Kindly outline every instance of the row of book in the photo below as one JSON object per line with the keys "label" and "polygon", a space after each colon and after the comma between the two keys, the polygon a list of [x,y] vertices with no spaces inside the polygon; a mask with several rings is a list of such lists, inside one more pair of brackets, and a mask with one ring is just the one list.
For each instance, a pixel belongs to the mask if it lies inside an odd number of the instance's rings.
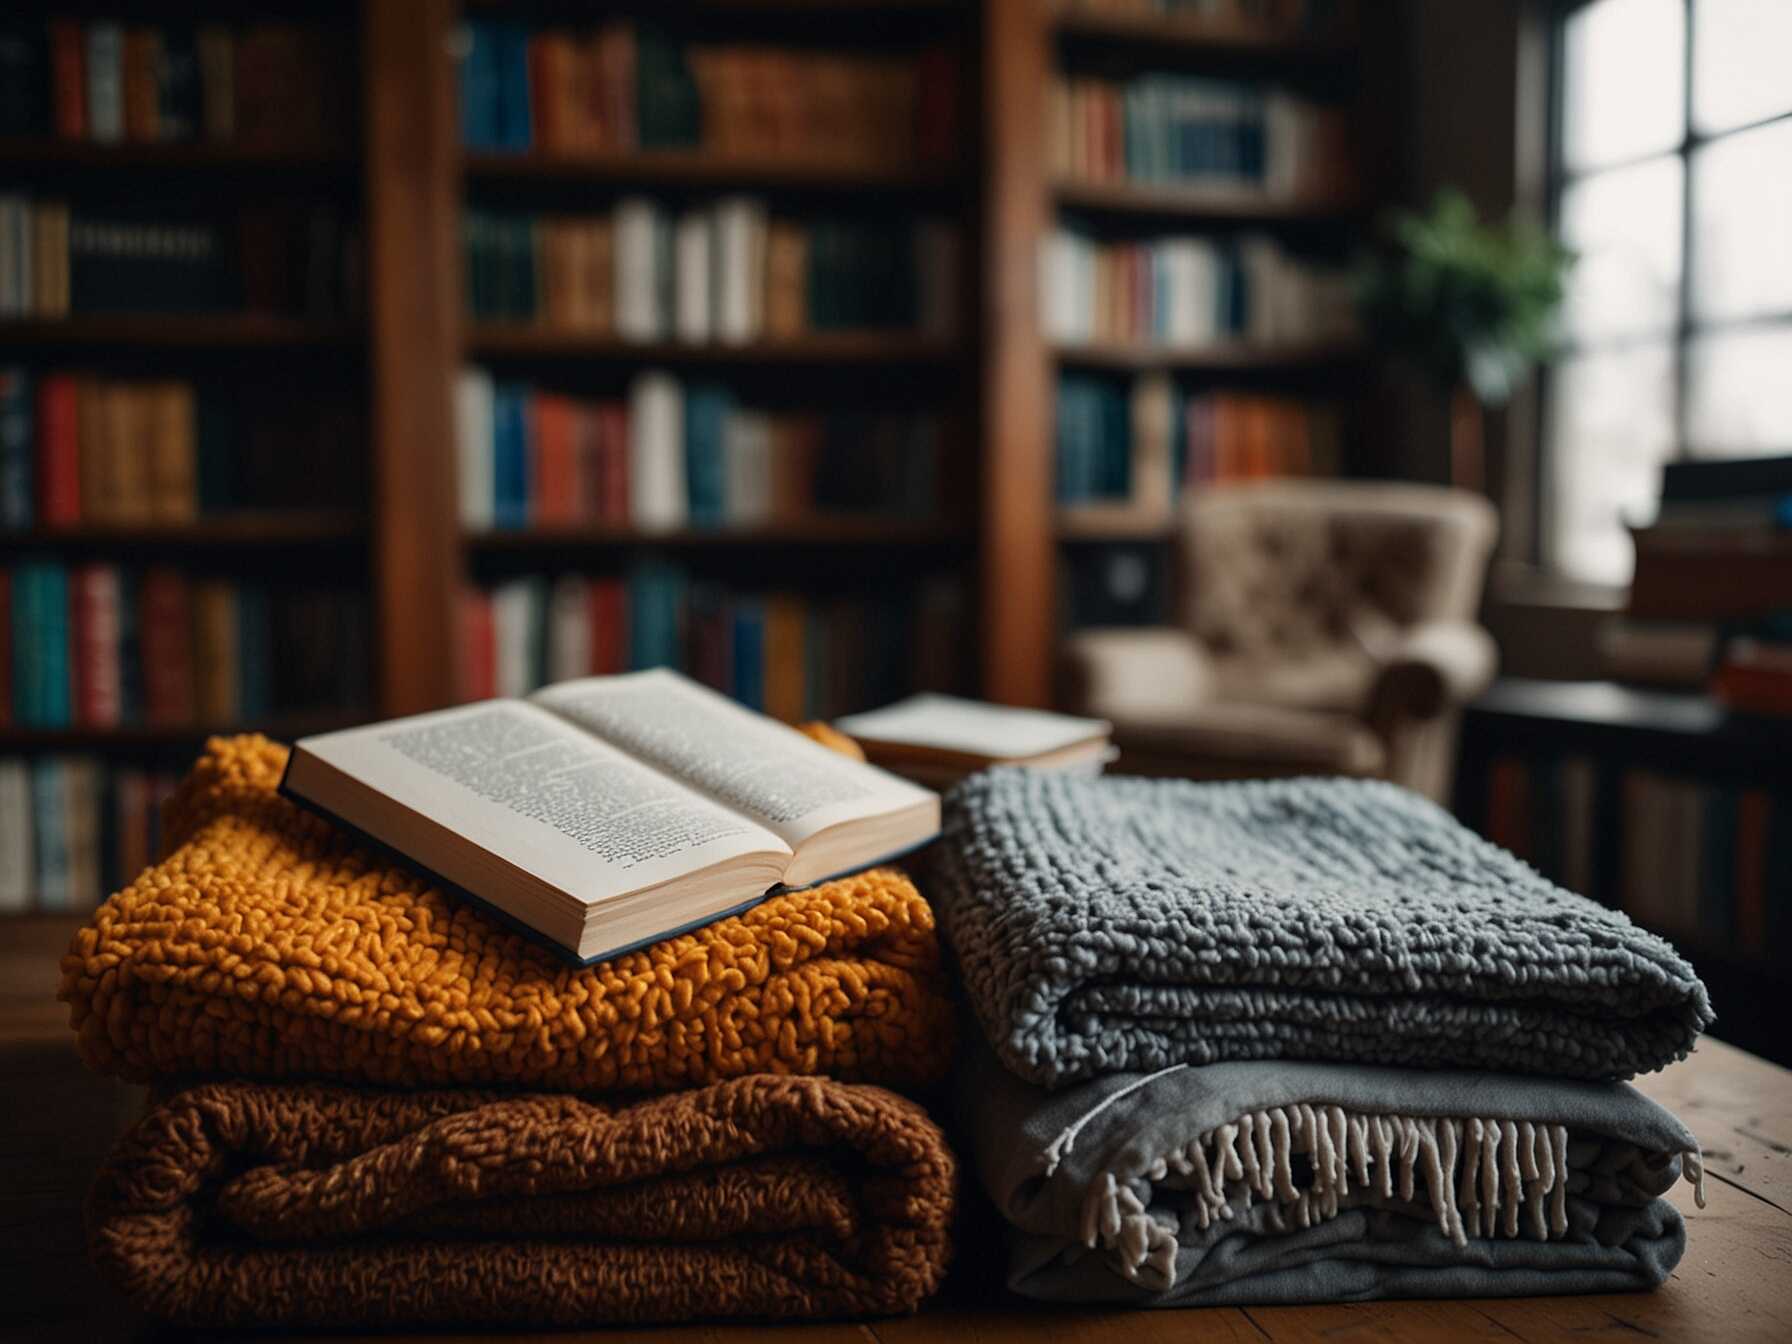
{"label": "row of book", "polygon": [[1132,17],[1154,16],[1231,28],[1249,28],[1288,36],[1340,35],[1350,30],[1358,14],[1354,0],[1058,0],[1058,7],[1062,12]]}
{"label": "row of book", "polygon": [[323,204],[300,209],[276,203],[244,206],[228,219],[193,210],[158,210],[115,203],[93,211],[62,199],[0,194],[0,318],[60,319],[75,314],[132,312],[169,314],[245,310],[333,318],[359,313],[362,288],[359,230],[340,211]]}
{"label": "row of book", "polygon": [[1195,236],[1169,237],[1138,241],[1107,241],[1061,227],[1053,233],[1046,250],[1045,319],[1048,337],[1064,343],[1116,342],[1156,344],[1172,348],[1194,348],[1228,339],[1292,343],[1347,339],[1355,330],[1352,284],[1346,271],[1292,254],[1271,238],[1253,235],[1234,240]]}
{"label": "row of book", "polygon": [[1286,476],[1335,476],[1341,468],[1341,419],[1336,407],[1283,396],[1238,393],[1186,392],[1164,374],[1124,377],[1066,372],[1059,378],[1055,418],[1057,501],[1062,505],[1118,504],[1144,519],[1166,520],[1173,498],[1182,491],[1213,483]]}
{"label": "row of book", "polygon": [[105,895],[130,881],[160,854],[162,809],[178,786],[179,775],[135,766],[115,766],[82,754],[0,758],[0,914],[35,912],[80,912],[96,908]]}
{"label": "row of book", "polygon": [[657,370],[636,376],[623,399],[581,399],[493,378],[485,369],[466,369],[457,383],[456,424],[462,522],[474,530],[588,522],[663,530],[683,527],[758,526],[830,512],[938,516],[942,424],[933,413],[856,411],[830,414],[777,412],[741,405],[725,385],[704,381],[684,382]]}
{"label": "row of book", "polygon": [[282,23],[124,24],[113,19],[0,20],[0,134],[23,136],[53,134],[59,138],[104,143],[219,142],[273,149],[312,149],[343,146],[348,141],[352,102],[342,97],[343,71],[352,70],[352,52],[345,36],[318,25]]}
{"label": "row of book", "polygon": [[365,497],[357,478],[366,443],[359,413],[344,396],[304,396],[256,379],[198,384],[190,380],[109,378],[83,371],[37,371],[21,366],[0,366],[0,527],[12,529],[189,522],[200,516],[279,507],[340,507],[343,497]]}
{"label": "row of book", "polygon": [[533,576],[464,592],[461,611],[461,683],[466,699],[520,695],[551,681],[659,666],[675,667],[749,706],[788,721],[825,718],[891,701],[916,690],[962,690],[964,593],[956,579],[941,576],[880,588],[876,593],[834,597],[777,592],[744,592],[699,579],[672,565],[643,562],[623,577]]}
{"label": "row of book", "polygon": [[762,200],[739,196],[681,210],[632,196],[602,216],[554,217],[467,212],[462,221],[468,311],[475,320],[515,320],[642,341],[731,342],[798,336],[807,331],[879,328],[911,329],[942,338],[954,332],[959,283],[957,231],[943,219],[772,218]]}
{"label": "row of book", "polygon": [[[1619,892],[1625,911],[1651,930],[1747,956],[1783,956],[1792,912],[1783,896],[1792,889],[1792,794],[1636,769],[1612,772],[1602,778],[1597,762],[1585,757],[1499,757],[1489,765],[1487,835],[1565,886],[1584,893]],[[1616,789],[1617,834],[1600,835],[1601,788]]]}
{"label": "row of book", "polygon": [[1058,77],[1048,100],[1047,160],[1056,176],[1079,182],[1185,185],[1244,190],[1278,199],[1346,197],[1354,189],[1355,173],[1348,114],[1342,106],[1309,100],[1280,87],[1177,74],[1148,74],[1121,81],[1093,76]]}
{"label": "row of book", "polygon": [[949,47],[891,56],[754,44],[687,43],[654,27],[618,21],[591,29],[537,28],[502,19],[466,23],[461,43],[460,99],[463,142],[474,150],[596,153],[699,148],[724,156],[801,156],[867,164],[945,162],[958,153],[958,62]]}
{"label": "row of book", "polygon": [[33,728],[222,725],[265,721],[271,716],[342,711],[369,702],[367,643],[370,623],[364,594],[304,584],[196,576],[171,568],[29,561],[0,570],[0,655],[0,721]]}

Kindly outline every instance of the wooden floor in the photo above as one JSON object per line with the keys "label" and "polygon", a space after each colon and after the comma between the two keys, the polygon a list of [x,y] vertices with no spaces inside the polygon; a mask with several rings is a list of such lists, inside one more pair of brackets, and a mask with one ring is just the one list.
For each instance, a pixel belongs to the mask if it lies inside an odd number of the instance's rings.
{"label": "wooden floor", "polygon": [[[1090,1344],[1103,1341],[1144,1344],[1399,1341],[1636,1341],[1641,1338],[1733,1344],[1792,1341],[1792,1073],[1709,1039],[1692,1058],[1638,1084],[1688,1123],[1706,1152],[1708,1208],[1698,1211],[1685,1184],[1671,1194],[1688,1218],[1688,1253],[1667,1285],[1653,1294],[1459,1302],[1398,1302],[1326,1307],[1140,1311],[1038,1309],[994,1301],[966,1306],[964,1296],[907,1319],[752,1329],[711,1326],[592,1334],[603,1339],[644,1336],[656,1344],[726,1344],[735,1339],[811,1344]],[[81,1251],[80,1206],[88,1174],[141,1101],[136,1091],[86,1074],[75,1060],[62,1009],[53,1002],[56,960],[69,935],[67,922],[25,919],[0,924],[0,1340],[34,1341],[173,1338],[140,1325],[88,1270]],[[511,1344],[577,1335],[492,1335]],[[479,1336],[437,1334],[430,1340],[469,1340]]]}

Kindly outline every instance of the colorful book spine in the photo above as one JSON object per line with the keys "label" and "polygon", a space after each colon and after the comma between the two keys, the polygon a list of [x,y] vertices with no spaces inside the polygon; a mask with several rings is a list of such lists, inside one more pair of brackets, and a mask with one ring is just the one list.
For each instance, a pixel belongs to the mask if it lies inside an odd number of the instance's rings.
{"label": "colorful book spine", "polygon": [[160,810],[179,782],[174,774],[132,765],[116,765],[88,756],[51,754],[31,757],[0,757],[0,914],[38,912],[82,912],[96,908],[103,896],[135,878],[160,852]]}

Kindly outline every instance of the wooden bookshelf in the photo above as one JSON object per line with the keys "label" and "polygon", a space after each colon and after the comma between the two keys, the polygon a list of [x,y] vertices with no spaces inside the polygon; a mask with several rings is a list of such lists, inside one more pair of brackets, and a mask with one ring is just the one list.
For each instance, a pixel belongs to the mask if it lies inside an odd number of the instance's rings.
{"label": "wooden bookshelf", "polygon": [[1054,347],[1053,355],[1061,366],[1143,371],[1156,369],[1191,372],[1261,370],[1303,370],[1337,368],[1360,362],[1367,356],[1363,346],[1354,342],[1327,342],[1304,344],[1282,344],[1235,341],[1192,347],[1177,347],[1142,344],[1061,344]]}
{"label": "wooden bookshelf", "polygon": [[153,315],[82,315],[52,320],[0,320],[0,349],[220,349],[224,350],[355,349],[363,343],[365,333],[358,325],[250,312]]}
{"label": "wooden bookshelf", "polygon": [[195,550],[326,545],[364,541],[368,534],[368,519],[354,512],[311,510],[270,510],[203,517],[188,523],[102,524],[36,528],[24,531],[0,529],[0,551],[31,548],[62,548],[92,550],[137,548]]}
{"label": "wooden bookshelf", "polygon": [[960,345],[903,332],[824,332],[793,339],[756,341],[744,344],[660,342],[633,342],[605,335],[555,329],[541,324],[487,322],[469,325],[465,339],[466,352],[473,357],[542,356],[648,364],[703,365],[773,364],[798,365],[864,364],[881,365],[951,363],[964,356]]}
{"label": "wooden bookshelf", "polygon": [[1161,217],[1190,223],[1211,222],[1272,224],[1286,222],[1351,222],[1363,215],[1363,203],[1352,199],[1317,197],[1279,197],[1260,191],[1242,188],[1077,181],[1073,179],[1057,179],[1052,186],[1053,199],[1059,207],[1100,213]]}
{"label": "wooden bookshelf", "polygon": [[864,192],[935,193],[963,189],[967,177],[963,166],[910,166],[899,163],[864,163],[812,157],[744,157],[691,149],[601,153],[471,152],[464,157],[465,176],[471,182],[570,182],[595,185],[789,189],[847,194]]}
{"label": "wooden bookshelf", "polygon": [[751,527],[694,527],[660,530],[590,524],[538,525],[520,529],[485,529],[466,532],[465,543],[473,549],[492,551],[514,551],[651,547],[686,548],[761,548],[838,546],[842,545],[916,547],[962,544],[970,539],[969,530],[948,524],[875,517],[818,516],[798,521]]}
{"label": "wooden bookshelf", "polygon": [[332,149],[287,148],[231,142],[186,141],[172,142],[100,142],[39,137],[0,137],[0,166],[116,171],[209,172],[221,169],[347,173],[358,161],[351,147]]}

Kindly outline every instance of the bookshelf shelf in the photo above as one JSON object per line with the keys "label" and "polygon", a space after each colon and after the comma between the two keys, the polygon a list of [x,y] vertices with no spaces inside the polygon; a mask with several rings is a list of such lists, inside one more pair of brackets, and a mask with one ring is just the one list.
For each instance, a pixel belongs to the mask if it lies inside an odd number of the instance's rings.
{"label": "bookshelf shelf", "polygon": [[817,334],[784,341],[759,341],[743,345],[627,341],[607,336],[526,324],[477,323],[467,328],[466,352],[479,357],[524,356],[562,356],[636,363],[661,363],[685,365],[926,364],[955,362],[963,352],[956,343],[907,333],[883,332],[838,332]]}
{"label": "bookshelf shelf", "polygon": [[751,157],[694,150],[663,150],[595,153],[533,152],[476,152],[465,155],[464,168],[468,180],[504,182],[541,180],[626,185],[781,187],[848,193],[871,191],[934,193],[964,188],[968,178],[960,165],[910,166],[897,163],[871,163],[791,156]]}
{"label": "bookshelf shelf", "polygon": [[193,349],[250,349],[351,348],[362,342],[365,333],[356,324],[326,322],[256,313],[224,313],[216,314],[139,314],[78,317],[54,320],[0,320],[0,349],[38,348],[61,349],[89,349],[111,347]]}
{"label": "bookshelf shelf", "polygon": [[362,540],[367,536],[368,522],[362,515],[346,511],[267,511],[203,517],[189,523],[99,524],[0,531],[0,550],[58,547],[97,549],[146,547],[189,550],[339,543]]}
{"label": "bookshelf shelf", "polygon": [[1149,48],[1154,56],[1167,49],[1182,54],[1233,57],[1297,65],[1327,65],[1348,62],[1359,53],[1356,44],[1346,40],[1279,31],[1272,27],[1242,22],[1229,23],[1212,19],[1167,17],[1146,13],[1104,13],[1073,11],[1057,14],[1051,25],[1059,38]]}
{"label": "bookshelf shelf", "polygon": [[1059,207],[1113,214],[1157,216],[1187,220],[1260,223],[1352,221],[1363,213],[1361,203],[1352,199],[1316,197],[1279,198],[1244,189],[1121,183],[1094,183],[1060,179],[1051,186],[1054,199]]}
{"label": "bookshelf shelf", "polygon": [[949,524],[886,518],[818,517],[795,522],[749,527],[684,528],[660,531],[632,527],[585,524],[550,525],[519,529],[489,529],[465,533],[465,542],[469,548],[492,551],[523,551],[561,548],[588,549],[654,546],[685,548],[774,548],[840,545],[898,546],[942,546],[969,543],[969,531]]}
{"label": "bookshelf shelf", "polygon": [[104,170],[205,171],[222,169],[311,170],[347,173],[359,160],[350,149],[290,148],[251,144],[195,141],[157,143],[133,142],[108,143],[46,137],[0,137],[0,164],[9,167],[34,166]]}
{"label": "bookshelf shelf", "polygon": [[1126,370],[1234,371],[1255,370],[1296,370],[1338,367],[1362,360],[1367,354],[1359,344],[1342,342],[1293,344],[1228,342],[1188,348],[1130,344],[1070,344],[1055,346],[1054,355],[1060,365]]}

